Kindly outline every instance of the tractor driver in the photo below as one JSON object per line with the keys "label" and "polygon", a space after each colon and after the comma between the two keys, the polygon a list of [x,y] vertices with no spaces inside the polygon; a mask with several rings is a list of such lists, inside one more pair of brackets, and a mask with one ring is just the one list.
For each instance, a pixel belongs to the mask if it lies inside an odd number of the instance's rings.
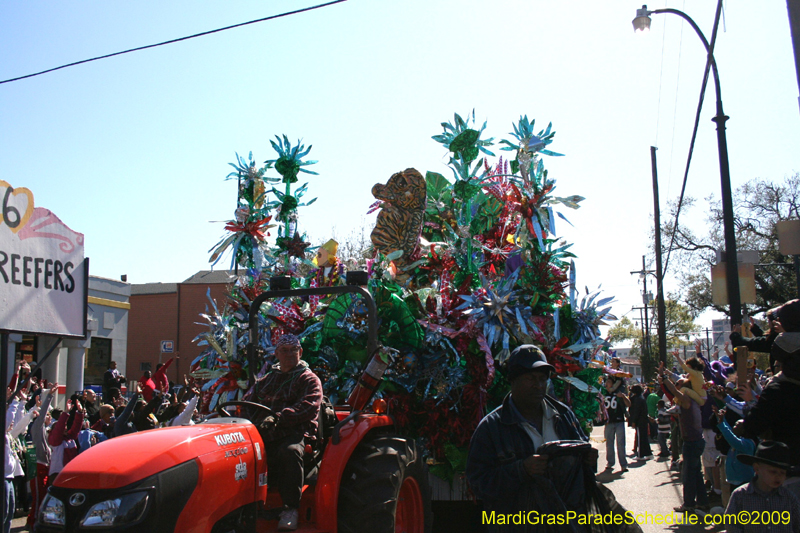
{"label": "tractor driver", "polygon": [[298,528],[298,513],[304,477],[303,468],[303,457],[306,443],[317,435],[317,420],[322,400],[322,387],[319,379],[301,358],[303,352],[298,336],[285,333],[276,343],[275,353],[278,361],[264,377],[257,382],[254,391],[255,401],[271,409],[276,414],[266,418],[258,427],[263,440],[268,462],[268,483],[270,487],[277,487],[285,508],[280,515],[278,531],[290,531]]}
{"label": "tractor driver", "polygon": [[[480,422],[471,440],[466,466],[466,475],[473,490],[483,502],[485,512],[502,514],[526,512],[535,508],[539,490],[538,476],[547,476],[548,457],[536,452],[545,443],[560,440],[588,441],[576,417],[569,407],[547,394],[548,381],[554,369],[548,362],[544,353],[535,345],[521,345],[513,351],[506,363],[506,371],[511,390],[501,405]],[[585,458],[591,469],[596,469],[597,452],[593,449]],[[487,532],[506,530],[497,525],[489,525]],[[513,531],[538,530],[536,526],[523,527]],[[541,512],[557,512],[556,510],[536,509]]]}

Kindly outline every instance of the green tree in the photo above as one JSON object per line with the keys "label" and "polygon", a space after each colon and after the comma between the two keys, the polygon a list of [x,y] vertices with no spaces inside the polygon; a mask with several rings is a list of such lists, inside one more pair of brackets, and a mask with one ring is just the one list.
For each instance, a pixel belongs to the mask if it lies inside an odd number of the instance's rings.
{"label": "green tree", "polygon": [[[642,328],[637,325],[625,316],[616,324],[610,328],[608,336],[611,344],[627,341],[633,341],[631,353],[639,356],[642,369],[642,377],[644,381],[650,381],[654,377],[656,369],[661,359],[658,346],[657,327],[657,309],[654,301],[649,304],[652,308],[653,313],[650,323],[650,350],[644,349],[643,334]],[[697,315],[691,308],[677,301],[674,295],[670,295],[665,302],[666,314],[666,332],[668,353],[666,355],[667,366],[672,366],[672,359],[669,350],[689,343],[688,333],[699,331],[699,327],[693,322]]]}
{"label": "green tree", "polygon": [[633,339],[641,340],[641,329],[636,325],[628,317],[624,317],[608,330],[608,341],[611,345]]}
{"label": "green tree", "polygon": [[[800,218],[800,174],[796,173],[780,182],[775,182],[762,178],[755,178],[738,188],[734,194],[734,218],[737,250],[756,250],[760,252],[759,265],[774,265],[755,267],[755,278],[757,301],[749,310],[751,315],[762,312],[796,297],[797,284],[791,264],[779,251],[776,225],[779,221]],[[674,234],[673,250],[668,265],[668,271],[676,275],[682,287],[678,296],[681,301],[698,313],[710,308],[727,314],[727,307],[715,306],[712,301],[710,271],[716,260],[716,250],[724,248],[721,201],[710,195],[706,200],[706,226],[697,230],[680,224],[696,202],[693,198],[685,197],[677,228],[675,224],[676,202],[669,205],[669,216],[665,217],[661,227],[663,252],[665,259]]]}

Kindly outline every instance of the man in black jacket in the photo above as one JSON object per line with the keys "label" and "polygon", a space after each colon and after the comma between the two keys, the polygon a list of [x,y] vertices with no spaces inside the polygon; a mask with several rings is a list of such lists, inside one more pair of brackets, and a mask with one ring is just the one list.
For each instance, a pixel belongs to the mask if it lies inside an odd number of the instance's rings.
{"label": "man in black jacket", "polygon": [[649,440],[648,431],[649,421],[646,401],[643,395],[643,386],[636,384],[631,387],[631,393],[630,400],[631,404],[629,422],[630,426],[636,429],[638,445],[637,456],[637,460],[645,460],[653,458]]}
{"label": "man in black jacket", "polygon": [[746,415],[744,421],[744,435],[749,438],[766,438],[787,444],[791,453],[791,464],[793,468],[785,486],[800,496],[800,480],[797,475],[800,471],[800,411],[798,407],[800,403],[800,333],[780,333],[772,346],[772,355],[782,364],[782,372],[775,377],[763,391],[757,403]]}
{"label": "man in black jacket", "polygon": [[114,388],[121,390],[126,381],[124,376],[117,371],[117,365],[116,361],[111,361],[107,370],[104,374],[103,381],[103,401],[106,403],[111,403],[111,396],[110,389]]}
{"label": "man in black jacket", "polygon": [[[540,349],[532,345],[523,345],[514,350],[507,362],[507,373],[511,388],[502,405],[484,418],[478,426],[471,440],[465,473],[473,490],[483,502],[486,513],[505,515],[516,513],[526,513],[534,508],[537,501],[542,501],[540,479],[547,474],[548,456],[538,454],[537,450],[544,444],[558,440],[588,441],[575,416],[568,406],[546,394],[549,376],[554,370]],[[592,449],[585,459],[594,464],[589,467],[596,469],[597,451]],[[496,524],[489,524],[489,531],[499,531]],[[549,512],[545,509],[536,509],[540,512]]]}

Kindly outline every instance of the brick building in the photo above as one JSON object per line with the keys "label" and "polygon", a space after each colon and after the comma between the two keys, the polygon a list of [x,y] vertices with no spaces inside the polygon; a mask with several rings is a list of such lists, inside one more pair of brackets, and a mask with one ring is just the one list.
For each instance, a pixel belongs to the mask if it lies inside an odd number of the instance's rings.
{"label": "brick building", "polygon": [[[127,363],[125,367],[125,375],[129,380],[138,379],[146,369],[154,371],[158,361],[165,362],[172,356],[176,358],[167,373],[169,380],[180,383],[184,373],[188,373],[189,365],[203,350],[191,341],[205,329],[200,314],[211,308],[207,294],[222,308],[225,304],[226,294],[235,278],[231,271],[200,271],[183,282],[177,283],[152,283],[131,285],[130,308],[128,322],[128,336]],[[161,341],[173,341],[174,353],[161,353]]]}

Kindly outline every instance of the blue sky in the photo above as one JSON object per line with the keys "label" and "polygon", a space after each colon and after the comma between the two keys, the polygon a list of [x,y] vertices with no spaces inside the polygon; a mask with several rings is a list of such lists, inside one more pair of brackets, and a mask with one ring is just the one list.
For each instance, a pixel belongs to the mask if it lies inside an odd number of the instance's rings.
{"label": "blue sky", "polygon": [[[478,121],[488,120],[488,135],[503,139],[522,113],[544,128],[551,120],[557,133],[551,148],[567,156],[545,160],[562,196],[577,194],[587,197],[578,211],[566,213],[575,227],[560,222],[557,232],[576,245],[578,283],[616,295],[618,316],[640,302],[636,278],[628,273],[639,268],[646,249],[652,206],[649,146],[657,144],[662,203],[678,195],[705,61],[701,43],[687,25],[674,15],[655,15],[649,36],[635,36],[631,28],[637,2],[513,0],[352,0],[320,10],[80,66],[0,86],[0,179],[33,190],[37,205],[51,209],[72,228],[85,234],[93,274],[113,278],[126,273],[131,283],[179,281],[208,266],[208,251],[224,232],[219,221],[232,218],[236,197],[235,182],[224,180],[235,157],[252,151],[258,163],[274,157],[268,140],[281,133],[313,145],[310,157],[318,160],[308,196],[320,199],[301,213],[301,226],[315,242],[349,234],[375,215],[366,216],[372,185],[407,167],[448,173],[444,151],[430,136],[440,133],[440,123],[475,109]],[[727,122],[733,186],[757,176],[778,180],[799,170],[800,114],[787,14],[784,2],[728,2],[716,49]],[[66,63],[313,5],[300,2],[5,2],[0,8],[0,78],[5,79]],[[712,90],[709,86],[687,192],[698,199],[720,191]],[[667,6],[687,11],[710,38],[715,1],[650,3],[651,9]],[[700,212],[686,222],[703,220]]]}

